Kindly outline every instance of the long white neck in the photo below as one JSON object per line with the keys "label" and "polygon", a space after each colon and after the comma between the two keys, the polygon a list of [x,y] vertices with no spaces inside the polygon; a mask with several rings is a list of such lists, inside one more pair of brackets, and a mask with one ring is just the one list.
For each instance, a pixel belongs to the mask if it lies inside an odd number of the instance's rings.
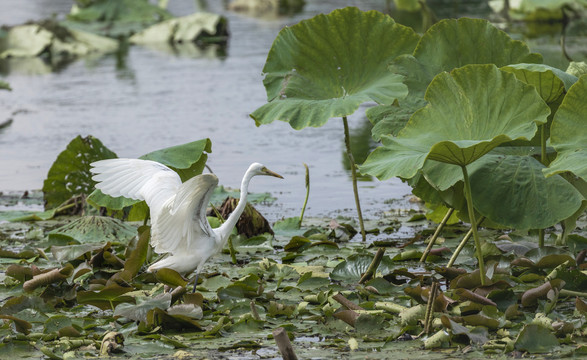
{"label": "long white neck", "polygon": [[222,225],[218,229],[216,233],[220,235],[222,244],[220,245],[224,246],[227,241],[230,234],[232,230],[238,221],[247,204],[248,187],[251,179],[254,176],[251,171],[247,171],[241,182],[239,203],[230,215]]}

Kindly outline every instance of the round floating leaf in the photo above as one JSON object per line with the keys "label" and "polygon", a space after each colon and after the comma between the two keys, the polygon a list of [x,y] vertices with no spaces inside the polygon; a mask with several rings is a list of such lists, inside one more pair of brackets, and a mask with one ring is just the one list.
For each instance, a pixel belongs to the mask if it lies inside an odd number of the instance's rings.
{"label": "round floating leaf", "polygon": [[[332,271],[330,274],[330,279],[348,282],[352,282],[360,280],[361,276],[365,273],[373,260],[373,256],[364,254],[362,255],[352,255],[347,259],[338,264]],[[384,256],[376,271],[385,274],[390,272],[392,260],[388,257]]]}
{"label": "round floating leaf", "polygon": [[571,184],[558,175],[546,179],[542,173],[544,166],[535,158],[528,156],[511,156],[489,155],[480,160],[482,165],[471,172],[470,177],[474,205],[476,210],[484,216],[502,225],[520,229],[542,229],[553,225],[570,216],[581,206],[582,196]]}
{"label": "round floating leaf", "polygon": [[470,164],[501,144],[514,139],[531,139],[537,130],[537,123],[545,123],[550,112],[548,107],[536,92],[534,88],[519,81],[512,75],[501,71],[493,65],[468,65],[449,73],[442,73],[436,76],[428,88],[425,99],[430,103],[424,108],[416,112],[396,138],[384,137],[382,146],[373,151],[361,167],[361,172],[384,179],[394,176],[409,178],[414,176],[427,159],[463,166]]}
{"label": "round floating leaf", "polygon": [[318,127],[324,125],[330,118],[351,115],[363,102],[374,101],[380,104],[388,104],[407,95],[407,88],[402,82],[402,77],[390,72],[387,66],[397,55],[411,53],[415,47],[419,37],[412,29],[396,23],[388,16],[376,11],[363,12],[353,6],[336,10],[327,15],[321,14],[280,31],[270,50],[263,71],[265,75],[264,83],[269,102],[251,114],[257,125],[270,123],[277,119],[289,122],[294,129],[301,129],[308,126]]}
{"label": "round floating leaf", "polygon": [[583,75],[569,90],[554,117],[553,123],[551,127],[551,144],[557,152],[557,158],[551,163],[549,167],[543,170],[545,175],[548,176],[564,172],[569,171],[587,181],[587,134],[587,75]]}
{"label": "round floating leaf", "polygon": [[560,345],[555,335],[549,330],[537,324],[530,324],[525,326],[519,334],[515,344],[515,349],[522,351],[526,351],[531,354],[536,353],[547,353],[552,351],[556,347]]}
{"label": "round floating leaf", "polygon": [[90,194],[94,189],[95,182],[91,179],[90,168],[90,163],[104,159],[115,158],[116,154],[108,149],[96,138],[90,136],[83,138],[80,135],[71,141],[63,152],[60,153],[48,172],[47,178],[44,182],[43,189],[45,204],[45,209],[50,209],[58,206],[75,195],[84,194]]}
{"label": "round floating leaf", "polygon": [[107,217],[97,216],[85,216],[77,219],[61,227],[51,231],[48,236],[50,241],[52,236],[67,237],[79,243],[91,243],[121,242],[126,243],[137,234],[136,228],[124,223],[119,220]]}

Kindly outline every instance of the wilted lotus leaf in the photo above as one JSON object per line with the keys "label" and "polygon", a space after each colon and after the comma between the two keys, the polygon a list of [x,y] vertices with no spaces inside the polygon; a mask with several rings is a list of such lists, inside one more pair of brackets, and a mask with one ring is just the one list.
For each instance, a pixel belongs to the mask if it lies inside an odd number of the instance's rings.
{"label": "wilted lotus leaf", "polygon": [[515,349],[522,351],[526,351],[531,354],[540,353],[550,353],[555,347],[559,346],[559,342],[554,334],[548,329],[536,324],[530,324],[525,326],[519,334],[515,342]]}
{"label": "wilted lotus leaf", "polygon": [[275,301],[271,301],[270,300],[269,305],[267,308],[267,315],[273,317],[283,315],[289,318],[293,315],[296,310],[296,306],[295,305],[291,305],[280,303]]}
{"label": "wilted lotus leaf", "polygon": [[133,297],[123,295],[126,293],[135,290],[131,287],[122,287],[116,284],[111,284],[98,291],[77,291],[77,302],[81,304],[87,304],[95,306],[103,310],[114,309],[118,304],[125,303],[130,303],[135,304],[137,300]]}
{"label": "wilted lotus leaf", "polygon": [[498,306],[493,301],[481,295],[475,293],[467,289],[461,288],[459,288],[454,291],[455,295],[456,294],[460,297],[473,302],[485,305],[487,305]]}
{"label": "wilted lotus leaf", "polygon": [[583,301],[580,297],[577,296],[575,302],[575,306],[576,308],[580,313],[587,314],[587,303]]}
{"label": "wilted lotus leaf", "polygon": [[[460,275],[450,282],[450,288],[453,289],[459,288],[472,289],[481,286],[480,272],[478,269],[472,272]],[[486,276],[485,282],[485,286],[491,285],[493,281]]]}
{"label": "wilted lotus leaf", "polygon": [[179,315],[191,318],[197,319],[201,319],[203,316],[203,312],[201,307],[193,304],[178,304],[180,305],[175,305],[167,309],[167,313],[171,315]]}
{"label": "wilted lotus leaf", "polygon": [[137,304],[122,303],[117,306],[114,311],[114,316],[121,316],[133,320],[146,322],[148,312],[156,308],[164,310],[168,309],[171,304],[171,293],[165,293],[151,298],[137,298]]}
{"label": "wilted lotus leaf", "polygon": [[486,329],[480,330],[480,328],[476,328],[472,330],[454,321],[445,315],[444,314],[441,318],[442,323],[446,328],[450,330],[452,335],[464,335],[469,338],[471,344],[480,345],[485,344],[489,340],[487,331]]}
{"label": "wilted lotus leaf", "polygon": [[23,285],[23,290],[27,292],[33,291],[36,288],[54,283],[63,281],[69,277],[73,272],[73,267],[69,262],[63,268],[59,269],[58,268],[33,276],[33,278],[27,281]]}
{"label": "wilted lotus leaf", "polygon": [[437,332],[433,335],[427,338],[424,342],[424,348],[427,349],[431,349],[443,347],[450,342],[450,336],[444,329]]}
{"label": "wilted lotus leaf", "polygon": [[494,330],[503,327],[503,323],[499,320],[485,315],[481,313],[476,314],[461,316],[462,321],[468,325],[477,326],[483,326],[489,329]]}
{"label": "wilted lotus leaf", "polygon": [[127,243],[130,239],[136,235],[136,228],[129,225],[117,219],[100,216],[83,216],[61,227],[51,231],[48,236],[51,241],[51,236],[67,237],[71,239],[70,241],[75,241],[79,243],[97,243],[113,242]]}
{"label": "wilted lotus leaf", "polygon": [[124,271],[114,274],[109,281],[117,281],[121,280],[125,282],[129,282],[136,276],[146,260],[149,248],[150,232],[150,228],[146,226],[141,226],[138,230],[139,238],[130,254],[124,263]]}
{"label": "wilted lotus leaf", "polygon": [[109,355],[113,353],[120,352],[124,346],[124,337],[122,333],[116,332],[111,331],[111,332],[106,333],[102,340],[100,350],[100,355],[104,356]]}
{"label": "wilted lotus leaf", "polygon": [[0,247],[0,257],[4,258],[23,259],[29,259],[34,257],[38,255],[38,252],[28,249],[27,249],[17,252],[12,251],[4,249]]}
{"label": "wilted lotus leaf", "polygon": [[21,282],[25,282],[33,277],[33,273],[31,268],[20,265],[14,264],[10,264],[12,265],[9,265],[5,272],[7,276],[13,277],[14,278]]}
{"label": "wilted lotus leaf", "polygon": [[165,329],[184,330],[202,330],[202,328],[198,322],[194,319],[190,317],[182,315],[169,315],[166,311],[156,308],[149,311],[147,315],[147,319],[146,323],[147,327],[152,328],[159,326]]}
{"label": "wilted lotus leaf", "polygon": [[527,290],[521,297],[521,302],[522,306],[526,307],[535,305],[539,299],[548,297],[549,292],[555,291],[557,292],[564,286],[565,282],[559,279],[553,279],[555,280],[548,281],[541,285],[532,289]]}
{"label": "wilted lotus leaf", "polygon": [[77,259],[85,255],[85,254],[92,253],[96,251],[100,251],[111,247],[110,243],[102,244],[85,244],[62,246],[52,246],[51,251],[55,259],[60,262],[63,261],[67,261]]}
{"label": "wilted lotus leaf", "polygon": [[26,335],[30,333],[30,329],[32,328],[32,324],[26,321],[10,315],[4,315],[0,314],[0,319],[4,319],[7,320],[12,321],[15,330]]}
{"label": "wilted lotus leaf", "polygon": [[409,325],[414,325],[418,323],[418,321],[423,320],[426,312],[426,306],[422,305],[419,305],[404,309],[399,314],[402,324]]}
{"label": "wilted lotus leaf", "polygon": [[156,279],[162,283],[172,287],[176,287],[180,286],[185,287],[189,282],[175,270],[166,268],[163,268],[156,271]]}
{"label": "wilted lotus leaf", "polygon": [[134,44],[171,43],[182,43],[197,42],[201,43],[218,42],[223,41],[228,36],[227,29],[227,19],[217,14],[202,12],[198,12],[191,15],[165,20],[149,27],[131,36],[128,40]]}
{"label": "wilted lotus leaf", "polygon": [[312,242],[308,239],[306,237],[300,236],[293,236],[289,242],[284,246],[284,250],[289,252],[293,251],[300,252],[304,250],[310,246]]}

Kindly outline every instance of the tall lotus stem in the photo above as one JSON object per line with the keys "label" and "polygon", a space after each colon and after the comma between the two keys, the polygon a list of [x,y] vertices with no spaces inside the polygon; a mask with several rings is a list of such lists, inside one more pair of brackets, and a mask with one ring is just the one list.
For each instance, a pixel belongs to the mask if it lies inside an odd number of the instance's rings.
{"label": "tall lotus stem", "polygon": [[359,197],[357,184],[356,165],[354,158],[351,151],[349,129],[347,117],[343,115],[343,119],[345,138],[345,143],[346,147],[347,155],[349,159],[352,177],[354,194],[357,211],[362,238],[363,241],[366,241],[366,236],[362,214],[361,210]]}
{"label": "tall lotus stem", "polygon": [[447,212],[441,222],[438,226],[435,232],[432,237],[431,237],[428,245],[421,257],[420,262],[424,263],[436,241],[442,230],[452,215],[454,211],[454,208],[449,208]]}
{"label": "tall lotus stem", "polygon": [[[541,162],[544,166],[548,166],[548,161],[546,149],[546,124],[544,124],[540,126],[541,134]],[[545,233],[544,229],[540,229],[538,230],[539,234],[539,247],[542,248],[544,247]]]}
{"label": "tall lotus stem", "polygon": [[481,245],[477,230],[477,222],[476,222],[471,190],[469,178],[467,170],[466,165],[462,165],[461,168],[463,173],[464,181],[464,185],[465,197],[467,202],[469,218],[472,228],[473,236],[475,243],[476,250],[478,259],[480,272],[481,284],[483,287],[485,284],[485,269]]}
{"label": "tall lotus stem", "polygon": [[[464,247],[472,235],[473,231],[471,226],[471,228],[463,238],[461,242],[455,250],[449,261],[446,266],[448,268],[452,267],[457,258]],[[481,217],[477,222],[476,226],[478,227],[482,223],[485,218],[486,217]]]}

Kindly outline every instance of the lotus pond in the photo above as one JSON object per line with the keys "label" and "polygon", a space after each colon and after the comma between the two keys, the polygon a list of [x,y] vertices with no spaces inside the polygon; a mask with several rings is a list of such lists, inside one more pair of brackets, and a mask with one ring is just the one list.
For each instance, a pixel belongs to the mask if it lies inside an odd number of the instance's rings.
{"label": "lotus pond", "polygon": [[[102,357],[137,358],[290,358],[283,349],[289,339],[298,358],[471,358],[582,358],[587,356],[587,216],[587,151],[586,3],[582,2],[504,2],[331,1],[252,1],[214,2],[80,1],[62,0],[45,3],[24,1],[22,8],[0,3],[0,64],[0,166],[0,317],[0,357],[63,359]],[[249,162],[259,161],[287,177],[283,182],[254,179],[248,207],[224,251],[208,260],[193,294],[189,280],[170,270],[147,273],[146,266],[160,258],[150,247],[148,208],[144,202],[107,196],[95,189],[89,170],[91,161],[121,156],[156,160],[177,171],[183,181],[212,170],[223,184],[213,194],[207,215],[212,226],[219,226],[231,211],[228,199],[240,196],[234,189]]]}

